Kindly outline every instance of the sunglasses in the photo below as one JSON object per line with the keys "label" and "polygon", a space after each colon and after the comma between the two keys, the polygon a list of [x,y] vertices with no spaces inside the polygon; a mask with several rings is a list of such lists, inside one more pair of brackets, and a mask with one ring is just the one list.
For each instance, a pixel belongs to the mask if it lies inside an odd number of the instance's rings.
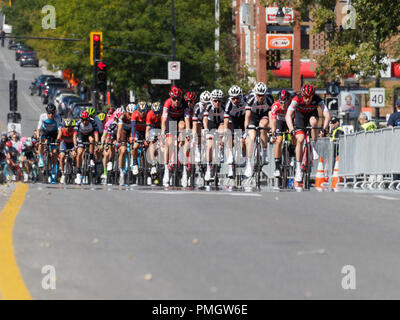
{"label": "sunglasses", "polygon": [[240,100],[240,97],[233,97],[230,99],[235,100]]}
{"label": "sunglasses", "polygon": [[172,97],[172,99],[171,97],[172,101],[178,101],[182,99],[179,97]]}
{"label": "sunglasses", "polygon": [[264,97],[265,95],[256,94],[257,97]]}
{"label": "sunglasses", "polygon": [[54,115],[56,113],[54,112],[47,112],[48,115]]}

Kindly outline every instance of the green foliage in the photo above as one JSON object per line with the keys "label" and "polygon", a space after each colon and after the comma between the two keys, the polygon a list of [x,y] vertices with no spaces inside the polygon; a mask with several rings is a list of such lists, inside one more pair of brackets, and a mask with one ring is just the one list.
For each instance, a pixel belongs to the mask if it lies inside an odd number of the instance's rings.
{"label": "green foliage", "polygon": [[[69,38],[84,39],[78,42],[35,40],[25,41],[38,51],[39,57],[48,61],[50,66],[61,69],[71,69],[78,78],[92,82],[92,68],[89,63],[89,32],[102,30],[104,47],[116,48],[165,54],[171,54],[171,0],[152,0],[152,6],[148,0],[68,0],[53,0],[51,4],[56,8],[56,29],[43,30],[41,22],[45,15],[40,9],[49,2],[46,0],[17,0],[11,8],[3,7],[15,35]],[[235,37],[221,38],[222,43],[219,58],[220,68],[219,72],[214,71],[217,58],[214,48],[215,30],[214,1],[175,0],[176,50],[176,59],[181,61],[181,80],[176,83],[183,88],[199,91],[205,89],[211,90],[218,85],[225,88],[235,83],[247,83],[249,73],[238,66],[235,51]],[[153,78],[167,79],[167,62],[172,58],[121,53],[104,49],[104,60],[109,64],[108,77],[113,83],[116,93],[122,95],[128,90],[132,90],[147,95],[147,86]],[[232,9],[230,0],[221,0],[221,35],[232,33]],[[160,96],[166,91],[161,89]]]}

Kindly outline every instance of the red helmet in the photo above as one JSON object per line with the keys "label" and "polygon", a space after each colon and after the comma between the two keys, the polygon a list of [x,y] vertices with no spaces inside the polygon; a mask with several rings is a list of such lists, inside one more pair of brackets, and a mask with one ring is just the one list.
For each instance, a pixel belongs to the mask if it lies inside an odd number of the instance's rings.
{"label": "red helmet", "polygon": [[315,90],[314,86],[306,84],[302,87],[301,92],[302,96],[305,97],[309,98],[313,96],[315,94]]}
{"label": "red helmet", "polygon": [[169,93],[170,97],[174,97],[178,98],[182,97],[182,90],[175,86],[172,86],[170,91]]}
{"label": "red helmet", "polygon": [[195,92],[192,92],[190,91],[186,93],[184,97],[185,100],[188,101],[193,101],[193,102],[195,101],[197,97]]}
{"label": "red helmet", "polygon": [[115,109],[112,107],[111,106],[108,110],[108,114],[111,115],[115,112]]}
{"label": "red helmet", "polygon": [[86,120],[89,119],[89,113],[85,110],[83,110],[82,112],[81,110],[80,117],[82,120]]}
{"label": "red helmet", "polygon": [[12,142],[11,141],[7,141],[6,144],[7,147],[10,148],[13,146]]}
{"label": "red helmet", "polygon": [[289,100],[290,98],[290,94],[287,90],[283,89],[282,89],[279,94],[279,100],[285,102]]}

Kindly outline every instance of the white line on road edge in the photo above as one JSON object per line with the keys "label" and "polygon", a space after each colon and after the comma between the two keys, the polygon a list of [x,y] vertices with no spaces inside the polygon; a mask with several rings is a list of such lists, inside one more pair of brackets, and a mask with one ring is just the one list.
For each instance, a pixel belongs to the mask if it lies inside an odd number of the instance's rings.
{"label": "white line on road edge", "polygon": [[387,196],[379,195],[375,195],[376,198],[379,198],[385,200],[400,200],[400,198],[389,197]]}
{"label": "white line on road edge", "polygon": [[257,197],[261,197],[261,195],[260,194],[252,193],[238,193],[218,192],[197,191],[143,191],[142,193],[160,194],[167,195],[187,194],[200,195],[216,195],[220,196],[224,195],[231,196],[240,196]]}

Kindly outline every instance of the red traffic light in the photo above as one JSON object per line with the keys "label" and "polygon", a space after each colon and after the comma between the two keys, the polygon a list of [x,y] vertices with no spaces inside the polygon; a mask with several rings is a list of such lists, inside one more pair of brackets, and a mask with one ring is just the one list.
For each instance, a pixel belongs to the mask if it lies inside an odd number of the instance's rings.
{"label": "red traffic light", "polygon": [[103,70],[108,66],[102,61],[101,61],[97,63],[97,67],[101,70]]}
{"label": "red traffic light", "polygon": [[93,36],[93,41],[98,42],[100,41],[100,35],[96,34],[94,35]]}

